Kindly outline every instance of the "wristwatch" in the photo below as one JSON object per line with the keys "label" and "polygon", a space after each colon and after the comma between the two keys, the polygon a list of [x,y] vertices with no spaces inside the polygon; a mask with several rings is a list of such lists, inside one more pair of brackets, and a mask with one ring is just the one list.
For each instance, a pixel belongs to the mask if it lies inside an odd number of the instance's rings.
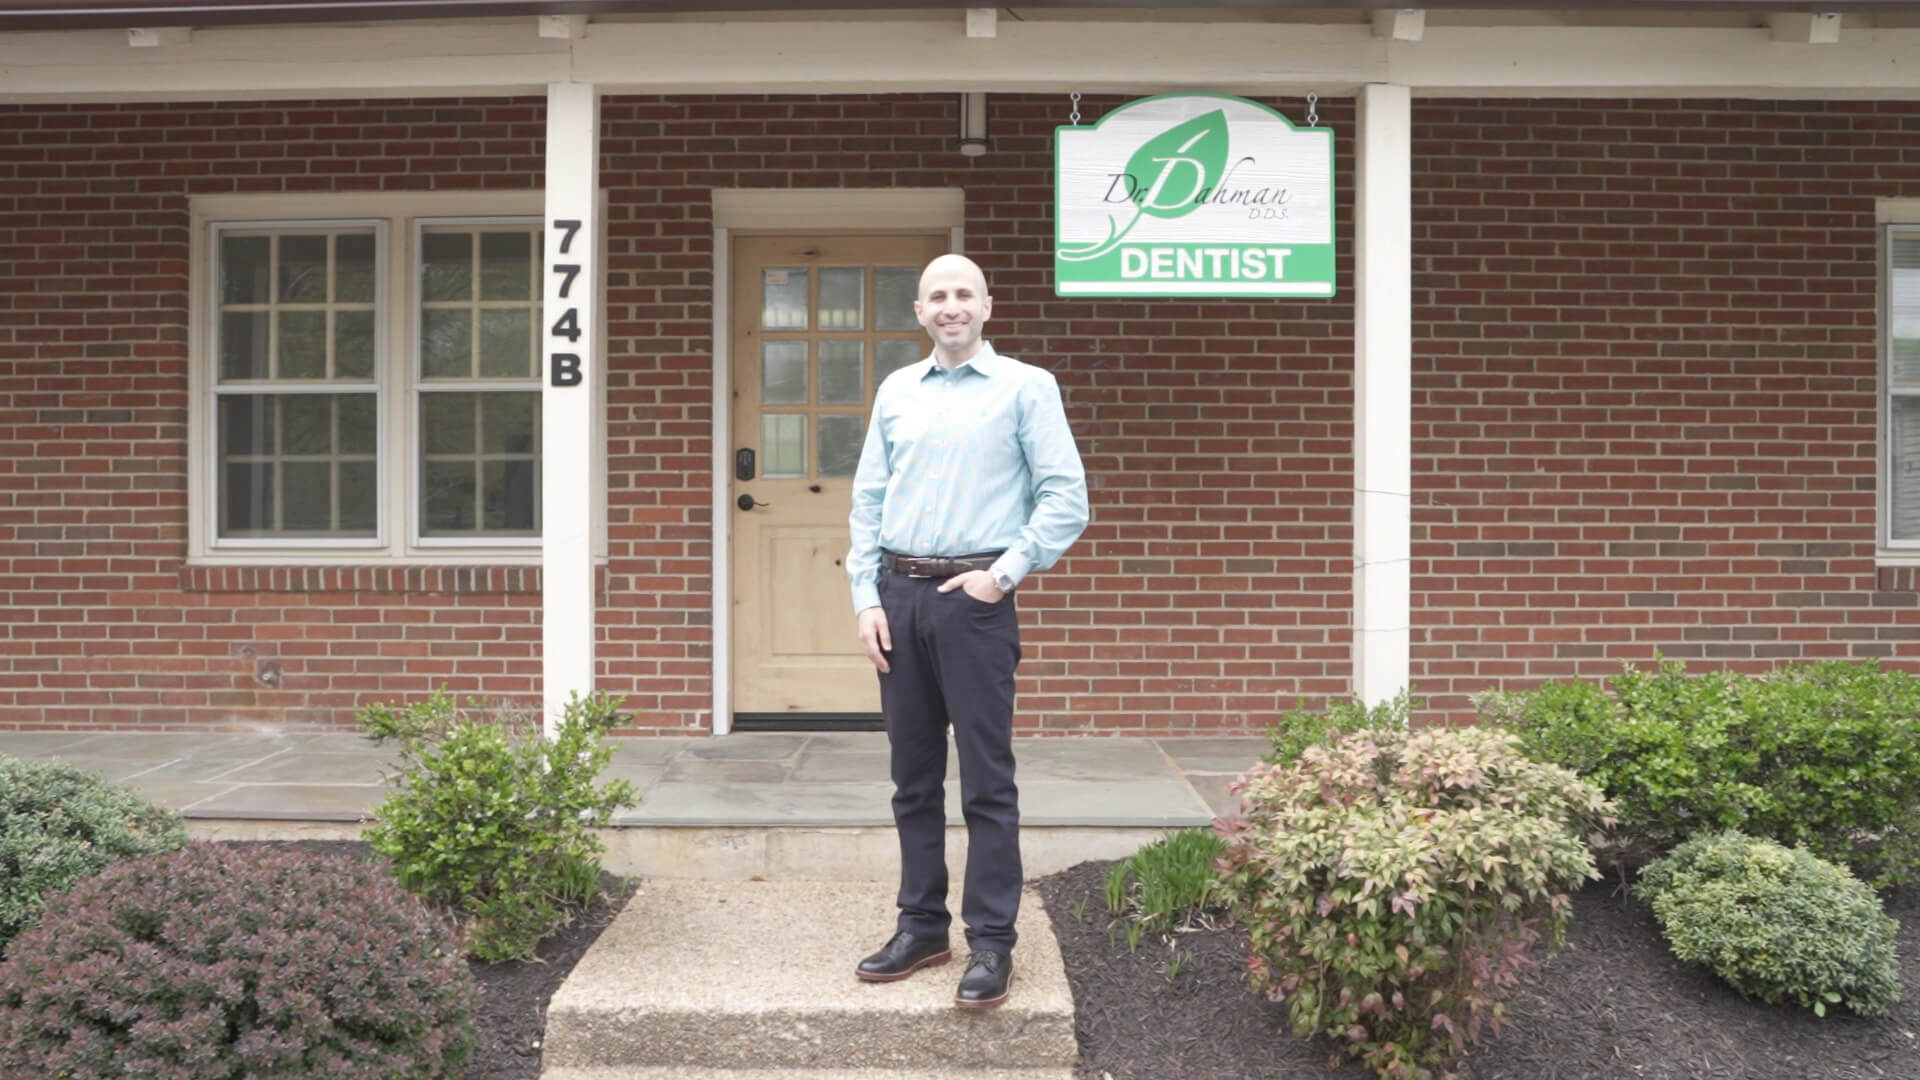
{"label": "wristwatch", "polygon": [[1012,592],[1016,584],[1011,577],[999,569],[992,569],[991,573],[995,586],[1004,593]]}

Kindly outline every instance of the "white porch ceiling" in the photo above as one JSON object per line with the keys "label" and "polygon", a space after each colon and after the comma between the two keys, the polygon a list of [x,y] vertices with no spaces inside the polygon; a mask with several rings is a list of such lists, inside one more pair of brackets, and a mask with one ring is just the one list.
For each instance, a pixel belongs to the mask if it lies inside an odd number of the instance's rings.
{"label": "white porch ceiling", "polygon": [[0,34],[0,102],[56,102],[541,94],[550,82],[593,82],[609,93],[791,93],[964,91],[1130,93],[1201,89],[1235,94],[1347,96],[1366,83],[1406,84],[1419,96],[1920,99],[1920,27],[1879,15],[1849,15],[1835,44],[1780,39],[1766,21],[1709,13],[1687,22],[1659,12],[1661,25],[1626,25],[1581,14],[1489,12],[1477,22],[1461,11],[1432,12],[1420,41],[1377,36],[1362,12],[1323,13],[1331,21],[1305,22],[1262,14],[1242,20],[1149,18],[1001,17],[993,37],[968,37],[963,7],[949,13],[851,14],[830,18],[684,16],[588,22],[581,37],[542,37],[537,17],[199,28],[151,47],[131,48],[126,30],[23,31]]}

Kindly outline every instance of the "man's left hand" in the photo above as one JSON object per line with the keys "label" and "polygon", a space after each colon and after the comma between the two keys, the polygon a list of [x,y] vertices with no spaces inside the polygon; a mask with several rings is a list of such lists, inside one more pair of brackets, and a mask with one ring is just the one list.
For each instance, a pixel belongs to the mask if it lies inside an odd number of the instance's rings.
{"label": "man's left hand", "polygon": [[1006,594],[994,583],[992,572],[975,570],[962,573],[947,579],[938,586],[938,591],[945,593],[960,588],[973,598],[987,604],[998,604]]}

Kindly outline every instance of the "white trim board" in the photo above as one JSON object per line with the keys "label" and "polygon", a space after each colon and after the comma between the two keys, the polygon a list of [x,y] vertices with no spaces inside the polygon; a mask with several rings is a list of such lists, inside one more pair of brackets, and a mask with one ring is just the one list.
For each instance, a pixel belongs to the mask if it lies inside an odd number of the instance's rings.
{"label": "white trim board", "polygon": [[1036,20],[1002,22],[994,38],[968,39],[955,24],[920,19],[844,18],[760,20],[714,17],[703,20],[592,23],[580,39],[540,38],[523,19],[405,20],[358,24],[197,28],[189,44],[175,48],[129,49],[123,29],[0,33],[0,102],[247,100],[351,97],[536,95],[553,82],[595,83],[604,94],[1036,92],[1141,94],[1185,90],[1240,94],[1349,96],[1368,83],[1404,85],[1416,96],[1920,99],[1920,28],[1848,26],[1833,45],[1776,41],[1765,25],[1428,25],[1419,42],[1375,37],[1370,24],[1254,21]]}
{"label": "white trim board", "polygon": [[845,230],[948,230],[951,250],[962,252],[966,195],[958,188],[901,189],[715,189],[712,194],[714,232],[713,313],[712,478],[711,619],[712,729],[717,736],[731,732],[731,636],[730,527],[732,506],[727,499],[732,457],[730,323],[730,243],[733,232],[775,231],[798,232]]}

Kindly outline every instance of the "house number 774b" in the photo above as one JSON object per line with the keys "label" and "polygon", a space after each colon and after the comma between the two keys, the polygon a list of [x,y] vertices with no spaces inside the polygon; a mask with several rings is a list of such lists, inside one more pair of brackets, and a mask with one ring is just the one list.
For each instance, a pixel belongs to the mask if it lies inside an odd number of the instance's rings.
{"label": "house number 774b", "polygon": [[[555,387],[577,386],[584,380],[579,354],[555,351],[550,357],[550,384]],[[564,338],[570,345],[577,343],[582,334],[577,306],[565,306],[549,331],[551,337]],[[559,235],[556,249],[559,255],[569,255],[572,242],[582,226],[581,220],[555,219],[552,226]],[[551,272],[562,276],[557,295],[563,302],[567,300],[575,283],[582,271],[582,264],[553,263]]]}

